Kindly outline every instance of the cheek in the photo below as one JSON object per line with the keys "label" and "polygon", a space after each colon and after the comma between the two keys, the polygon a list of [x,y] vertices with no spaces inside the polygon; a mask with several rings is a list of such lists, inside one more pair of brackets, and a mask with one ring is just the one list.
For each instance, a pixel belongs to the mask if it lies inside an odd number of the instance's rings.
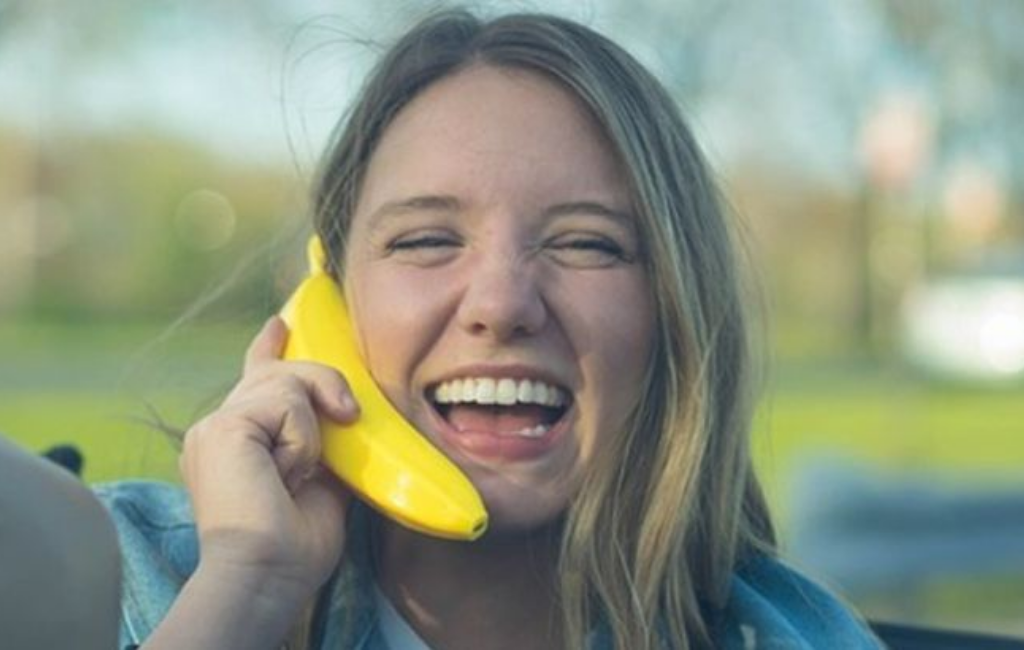
{"label": "cheek", "polygon": [[[598,438],[615,434],[625,423],[629,414],[639,399],[645,373],[650,360],[654,328],[653,306],[647,297],[648,291],[645,283],[631,282],[603,293],[599,304],[585,314],[578,312],[574,321],[581,333],[575,338],[584,349],[578,349],[585,380],[584,397],[588,403],[580,416],[585,430],[592,432],[591,437]],[[586,447],[594,444],[595,440],[583,440]]]}
{"label": "cheek", "polygon": [[645,372],[649,362],[652,328],[644,326],[648,323],[639,316],[633,319],[623,316],[604,321],[599,350],[596,355],[595,386],[601,393],[599,407],[615,421],[621,423],[639,398]]}
{"label": "cheek", "polygon": [[401,389],[407,384],[411,370],[429,347],[429,343],[443,326],[443,296],[439,295],[438,283],[426,282],[419,276],[369,264],[351,268],[345,284],[346,295],[364,359],[374,377],[393,401],[401,403]]}
{"label": "cheek", "polygon": [[619,278],[602,286],[601,291],[591,294],[589,311],[591,315],[587,320],[586,326],[590,329],[592,338],[591,353],[598,358],[607,380],[622,387],[627,392],[639,390],[634,380],[641,377],[648,362],[654,331],[654,309],[645,275],[638,272],[625,278]]}

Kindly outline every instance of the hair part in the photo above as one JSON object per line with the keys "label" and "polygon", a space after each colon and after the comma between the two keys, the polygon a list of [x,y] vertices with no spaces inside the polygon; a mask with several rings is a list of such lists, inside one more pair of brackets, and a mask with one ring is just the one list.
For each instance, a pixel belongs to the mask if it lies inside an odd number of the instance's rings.
{"label": "hair part", "polygon": [[567,89],[593,116],[619,160],[629,188],[656,311],[657,331],[642,395],[624,432],[599,450],[566,517],[560,561],[565,647],[582,647],[589,631],[599,622],[607,627],[617,648],[712,648],[711,612],[724,607],[733,571],[751,553],[771,552],[774,542],[770,518],[750,461],[749,430],[753,414],[755,368],[736,239],[707,166],[675,103],[653,76],[620,47],[586,27],[558,17],[529,14],[508,15],[486,22],[463,10],[445,10],[426,19],[401,38],[377,65],[325,158],[314,192],[314,225],[327,247],[331,272],[342,276],[346,238],[369,162],[383,134],[397,114],[429,85],[478,64],[535,72]]}

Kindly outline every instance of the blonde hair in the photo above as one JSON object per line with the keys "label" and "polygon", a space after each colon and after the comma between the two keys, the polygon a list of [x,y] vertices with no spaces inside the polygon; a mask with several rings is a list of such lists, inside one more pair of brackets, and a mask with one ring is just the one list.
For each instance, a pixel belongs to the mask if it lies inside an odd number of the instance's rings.
{"label": "blonde hair", "polygon": [[650,73],[619,46],[585,26],[554,16],[516,13],[485,22],[464,10],[445,10],[417,24],[389,50],[375,68],[326,155],[314,191],[315,227],[328,248],[332,271],[341,276],[347,232],[369,161],[382,135],[397,113],[428,85],[477,63],[536,72],[568,89],[593,116],[619,158],[630,187],[657,316],[656,341],[641,400],[627,429],[596,457],[566,518],[560,558],[560,590],[566,647],[584,647],[586,634],[598,624],[604,625],[620,649],[713,647],[711,616],[726,604],[731,576],[746,556],[771,550],[774,541],[769,516],[750,462],[749,431],[754,401],[754,363],[735,236],[703,157],[672,99]]}

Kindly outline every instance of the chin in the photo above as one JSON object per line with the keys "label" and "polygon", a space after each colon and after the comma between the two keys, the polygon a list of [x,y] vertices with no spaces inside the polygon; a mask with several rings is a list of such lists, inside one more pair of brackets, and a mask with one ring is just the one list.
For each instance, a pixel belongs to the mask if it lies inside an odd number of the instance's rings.
{"label": "chin", "polygon": [[518,536],[549,531],[554,527],[560,528],[569,506],[570,501],[567,495],[558,493],[563,489],[547,492],[534,486],[525,487],[520,483],[513,483],[504,477],[487,476],[483,477],[474,476],[477,472],[469,471],[470,477],[480,492],[488,511],[489,519],[489,534],[500,536]]}

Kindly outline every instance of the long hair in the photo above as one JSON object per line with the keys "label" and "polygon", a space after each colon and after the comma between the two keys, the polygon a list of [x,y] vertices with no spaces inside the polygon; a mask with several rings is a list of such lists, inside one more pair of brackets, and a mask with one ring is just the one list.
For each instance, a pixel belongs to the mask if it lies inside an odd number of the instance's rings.
{"label": "long hair", "polygon": [[768,513],[750,461],[749,434],[754,402],[754,360],[735,235],[709,170],[675,103],[652,75],[619,46],[585,26],[551,15],[515,14],[484,21],[463,10],[445,10],[419,23],[391,48],[376,66],[325,156],[313,198],[315,227],[327,247],[332,272],[341,277],[347,233],[370,159],[386,128],[403,108],[430,84],[477,64],[535,72],[567,89],[598,123],[620,163],[630,191],[656,311],[654,350],[639,403],[624,431],[597,453],[566,516],[559,563],[560,591],[566,647],[584,647],[586,634],[597,625],[605,626],[619,649],[700,648],[713,646],[712,616],[725,605],[732,573],[747,555],[771,551],[774,538]]}

